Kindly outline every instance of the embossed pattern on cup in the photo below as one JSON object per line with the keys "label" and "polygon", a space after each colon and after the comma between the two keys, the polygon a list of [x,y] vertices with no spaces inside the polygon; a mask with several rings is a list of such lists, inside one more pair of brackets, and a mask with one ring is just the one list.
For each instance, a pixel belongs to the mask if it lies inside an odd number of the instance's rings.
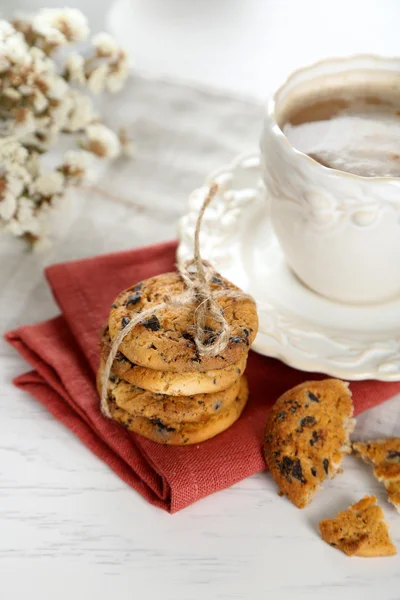
{"label": "embossed pattern on cup", "polygon": [[332,299],[349,303],[371,303],[384,301],[400,294],[400,178],[363,177],[325,167],[292,146],[278,125],[279,108],[300,86],[312,85],[320,79],[319,86],[330,77],[362,81],[373,71],[378,79],[389,78],[400,88],[400,59],[387,59],[371,56],[357,56],[346,59],[330,59],[294,73],[278,91],[268,105],[261,142],[263,176],[270,198],[273,224],[288,263],[300,279],[313,290]]}

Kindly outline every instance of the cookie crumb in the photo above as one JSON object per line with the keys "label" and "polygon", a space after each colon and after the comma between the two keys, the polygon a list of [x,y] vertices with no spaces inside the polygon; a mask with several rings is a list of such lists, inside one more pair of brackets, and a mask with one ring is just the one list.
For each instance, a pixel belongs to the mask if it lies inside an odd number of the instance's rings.
{"label": "cookie crumb", "polygon": [[340,512],[332,519],[327,519],[320,522],[319,527],[322,539],[332,546],[340,550],[349,556],[372,557],[394,556],[397,552],[396,548],[391,540],[382,509],[376,505],[376,496],[367,496],[346,510]]}
{"label": "cookie crumb", "polygon": [[400,438],[385,438],[383,439],[371,440],[365,443],[359,442],[353,443],[353,449],[357,455],[361,457],[366,462],[374,466],[374,474],[378,481],[383,482],[387,492],[389,502],[395,506],[400,514]]}

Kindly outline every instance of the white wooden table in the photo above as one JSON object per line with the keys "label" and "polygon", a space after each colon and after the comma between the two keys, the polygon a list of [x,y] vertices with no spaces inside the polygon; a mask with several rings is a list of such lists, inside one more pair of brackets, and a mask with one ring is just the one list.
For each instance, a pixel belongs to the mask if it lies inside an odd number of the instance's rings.
{"label": "white wooden table", "polygon": [[[258,474],[173,516],[152,507],[125,484],[33,399],[12,387],[11,378],[27,369],[24,363],[3,341],[0,345],[0,600],[65,600],[78,599],[199,600],[205,598],[227,600],[289,599],[400,600],[400,557],[373,560],[349,558],[320,541],[316,523],[367,493],[376,493],[384,509],[394,540],[400,549],[400,516],[386,503],[385,494],[368,467],[353,457],[346,459],[344,473],[326,485],[310,507],[301,512],[276,494],[276,488],[268,474]],[[42,276],[42,267],[52,262],[130,247],[172,237],[188,191],[200,183],[208,170],[257,142],[261,111],[255,107],[254,113],[217,95],[206,102],[210,115],[221,115],[201,124],[202,136],[192,130],[192,122],[201,119],[201,114],[182,112],[184,136],[171,135],[168,129],[172,114],[159,115],[165,106],[173,106],[177,92],[165,86],[150,93],[144,85],[138,84],[131,104],[118,111],[125,118],[132,112],[132,129],[138,141],[138,157],[131,167],[123,167],[122,181],[109,177],[109,190],[133,202],[133,209],[90,192],[75,198],[71,210],[58,220],[57,243],[47,255],[37,256],[22,252],[17,242],[0,240],[0,330],[51,317],[58,312]],[[358,435],[400,434],[399,398],[358,418]],[[260,96],[259,67],[256,75],[253,69],[242,92]],[[138,24],[148,22],[151,0],[141,12],[136,1]],[[152,12],[157,29],[171,26],[165,15]],[[224,113],[233,130],[217,133]],[[205,106],[201,94],[192,98],[194,106]],[[151,102],[155,117],[150,121],[145,107]],[[224,87],[230,87],[231,74],[224,79]],[[385,1],[392,11],[399,3]],[[368,15],[372,4],[386,4],[369,2],[364,14]],[[160,56],[159,46],[154,45],[154,57]],[[201,72],[196,79],[207,84]],[[187,145],[191,139],[197,150]],[[394,25],[387,19],[388,29]]]}

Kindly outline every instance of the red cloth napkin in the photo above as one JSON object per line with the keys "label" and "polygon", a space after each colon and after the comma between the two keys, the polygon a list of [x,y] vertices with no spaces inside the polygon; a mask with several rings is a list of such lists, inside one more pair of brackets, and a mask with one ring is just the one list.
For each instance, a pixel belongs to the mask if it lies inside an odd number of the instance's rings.
{"label": "red cloth napkin", "polygon": [[[175,512],[212,493],[230,486],[248,476],[265,468],[262,453],[263,431],[269,407],[282,392],[304,380],[321,376],[301,372],[252,352],[249,358],[247,372],[250,388],[250,399],[242,417],[229,430],[202,444],[186,447],[169,447],[156,444],[138,435],[127,432],[124,428],[102,416],[95,387],[95,374],[99,360],[99,332],[107,317],[112,301],[121,290],[145,278],[174,269],[176,241],[150,247],[52,266],[46,270],[47,278],[62,313],[60,317],[32,326],[24,326],[7,334],[6,338],[35,370],[16,378],[15,384],[33,395],[58,419],[68,427],[98,456],[103,460],[123,479],[153,504],[171,512]],[[400,391],[400,383],[385,383],[368,381],[351,384],[357,413],[377,405]]]}

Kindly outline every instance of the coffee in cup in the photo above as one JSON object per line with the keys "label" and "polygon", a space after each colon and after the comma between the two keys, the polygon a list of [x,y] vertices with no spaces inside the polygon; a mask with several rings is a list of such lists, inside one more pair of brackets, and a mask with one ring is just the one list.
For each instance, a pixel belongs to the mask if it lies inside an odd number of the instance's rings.
{"label": "coffee in cup", "polygon": [[309,155],[324,166],[366,177],[400,177],[400,94],[393,91],[391,87],[376,85],[370,88],[365,85],[352,85],[330,90],[328,96],[321,89],[298,99],[297,103],[285,117],[286,122],[283,126],[284,133],[295,148]]}

